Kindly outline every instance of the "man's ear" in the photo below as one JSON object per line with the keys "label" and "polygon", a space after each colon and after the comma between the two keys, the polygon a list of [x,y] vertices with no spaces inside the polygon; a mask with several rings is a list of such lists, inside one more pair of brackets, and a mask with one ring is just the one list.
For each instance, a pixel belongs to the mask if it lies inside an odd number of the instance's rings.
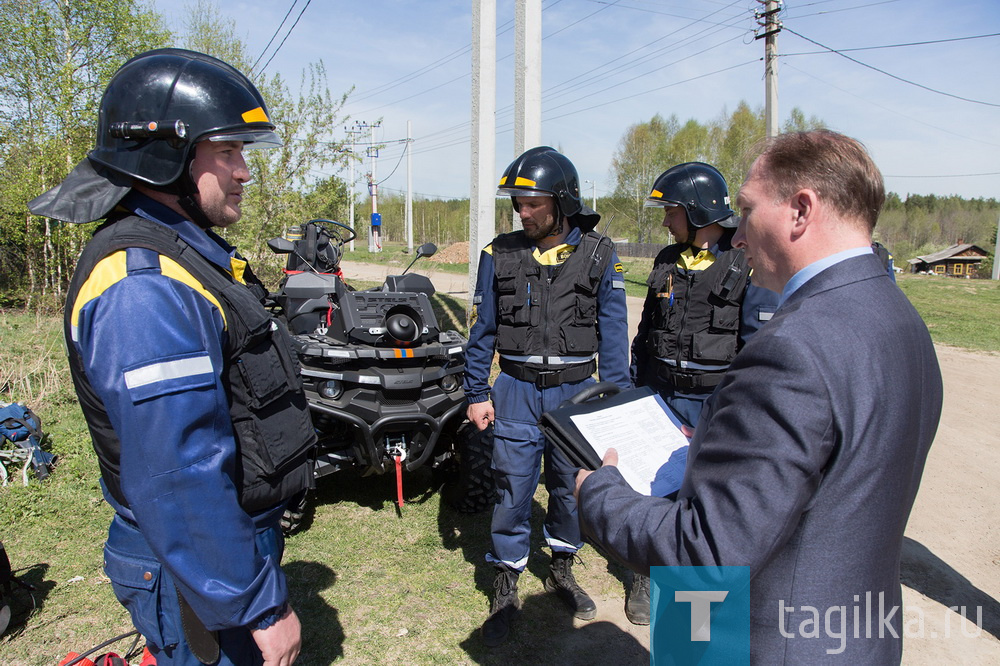
{"label": "man's ear", "polygon": [[790,200],[790,207],[795,218],[792,227],[792,234],[796,237],[801,236],[807,229],[809,225],[814,219],[817,208],[818,198],[815,191],[809,188],[803,188],[795,193]]}

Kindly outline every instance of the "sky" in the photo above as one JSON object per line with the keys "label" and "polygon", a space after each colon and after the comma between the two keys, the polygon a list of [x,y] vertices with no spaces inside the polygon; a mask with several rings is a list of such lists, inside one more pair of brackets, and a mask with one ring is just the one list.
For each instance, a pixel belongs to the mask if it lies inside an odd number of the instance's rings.
{"label": "sky", "polygon": [[[887,189],[905,198],[908,194],[1000,198],[1000,1],[986,0],[787,0],[779,17],[784,27],[777,37],[779,116],[783,123],[794,107],[865,143],[884,175]],[[330,91],[338,96],[354,87],[344,108],[344,127],[331,129],[331,137],[347,138],[347,130],[380,122],[374,139],[381,144],[375,172],[381,191],[405,192],[407,120],[412,123],[412,177],[415,196],[431,198],[468,198],[470,177],[472,3],[476,0],[369,0],[363,3],[337,0],[215,0],[264,72],[277,73],[296,86],[307,63],[323,61]],[[708,124],[744,101],[755,109],[764,107],[763,40],[754,40],[756,0],[542,0],[542,143],[559,149],[576,164],[584,197],[610,195],[613,185],[610,163],[628,128],[658,115]],[[497,178],[513,158],[514,0],[497,0]],[[154,6],[174,30],[183,33],[184,5],[174,0],[154,0]],[[372,169],[368,159],[354,170],[357,179]]]}

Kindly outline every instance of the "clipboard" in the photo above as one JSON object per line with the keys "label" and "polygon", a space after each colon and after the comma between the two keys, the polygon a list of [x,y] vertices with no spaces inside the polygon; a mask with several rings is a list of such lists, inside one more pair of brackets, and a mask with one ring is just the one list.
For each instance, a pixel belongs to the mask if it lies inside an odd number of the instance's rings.
{"label": "clipboard", "polygon": [[556,445],[575,466],[592,471],[598,469],[603,462],[572,420],[575,415],[592,413],[655,394],[648,386],[622,391],[614,382],[599,382],[590,386],[563,403],[557,409],[542,413],[538,426],[547,439]]}
{"label": "clipboard", "polygon": [[547,439],[566,456],[573,465],[589,470],[596,470],[601,466],[604,452],[612,446],[619,452],[619,470],[634,489],[646,495],[666,496],[680,487],[686,465],[687,439],[681,431],[681,422],[655,391],[646,386],[622,391],[613,382],[601,382],[590,386],[556,408],[542,414],[538,426]]}

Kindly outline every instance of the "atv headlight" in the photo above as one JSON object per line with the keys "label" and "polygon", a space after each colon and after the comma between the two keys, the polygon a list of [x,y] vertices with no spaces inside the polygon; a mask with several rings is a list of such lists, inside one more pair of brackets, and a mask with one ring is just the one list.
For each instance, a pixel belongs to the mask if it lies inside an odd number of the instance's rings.
{"label": "atv headlight", "polygon": [[343,383],[338,380],[326,380],[319,384],[319,392],[322,397],[333,400],[339,399],[344,391]]}
{"label": "atv headlight", "polygon": [[454,391],[458,388],[459,384],[458,380],[454,374],[450,374],[444,376],[439,382],[440,387],[446,392],[450,393]]}

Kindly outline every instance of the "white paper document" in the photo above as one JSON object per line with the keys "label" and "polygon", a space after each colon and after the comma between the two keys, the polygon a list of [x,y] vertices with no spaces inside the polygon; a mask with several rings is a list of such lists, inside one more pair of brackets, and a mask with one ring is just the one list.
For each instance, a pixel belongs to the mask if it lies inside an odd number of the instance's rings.
{"label": "white paper document", "polygon": [[681,433],[679,421],[657,396],[652,395],[594,412],[570,416],[571,420],[602,460],[609,447],[616,449],[619,457],[618,470],[635,491],[647,495],[663,497],[679,489],[684,475],[689,440]]}

